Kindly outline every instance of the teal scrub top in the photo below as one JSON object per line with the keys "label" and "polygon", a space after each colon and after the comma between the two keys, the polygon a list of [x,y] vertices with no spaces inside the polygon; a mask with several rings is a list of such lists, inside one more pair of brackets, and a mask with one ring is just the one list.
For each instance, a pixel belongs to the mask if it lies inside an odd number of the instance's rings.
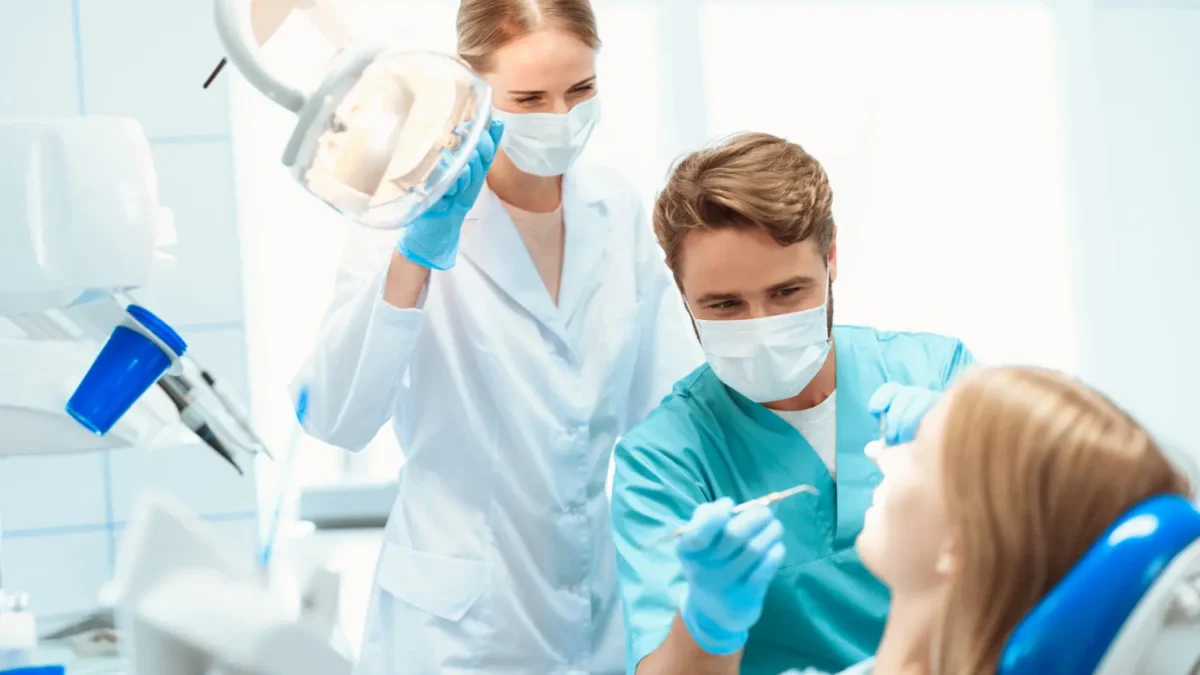
{"label": "teal scrub top", "polygon": [[698,505],[726,496],[739,503],[799,484],[816,485],[821,495],[799,495],[773,507],[785,529],[786,559],[768,590],[761,619],[751,630],[743,653],[741,674],[774,675],[787,670],[810,668],[836,673],[868,659],[878,646],[889,604],[889,591],[862,566],[853,545],[881,474],[864,452],[865,444],[879,437],[879,422],[866,409],[870,396],[887,381],[942,391],[973,358],[959,340],[929,333],[884,332],[865,327],[834,326],[832,358],[836,358],[836,486],[820,456],[790,423],[722,384],[706,364],[679,382],[662,404],[623,438],[616,448],[612,503],[612,520],[627,637],[627,673],[664,642],[687,589],[672,543],[653,546],[667,533],[687,522]]}

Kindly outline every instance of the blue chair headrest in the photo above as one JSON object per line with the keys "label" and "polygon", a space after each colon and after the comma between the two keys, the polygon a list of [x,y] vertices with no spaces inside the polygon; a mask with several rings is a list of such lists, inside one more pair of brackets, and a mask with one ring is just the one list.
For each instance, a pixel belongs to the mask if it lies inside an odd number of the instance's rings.
{"label": "blue chair headrest", "polygon": [[997,675],[1089,675],[1093,673],[1130,614],[1161,573],[1179,553],[1200,538],[1200,512],[1186,500],[1177,496],[1160,496],[1148,500],[1132,508],[1110,527],[1073,568],[1043,599],[1012,632],[1000,659]]}

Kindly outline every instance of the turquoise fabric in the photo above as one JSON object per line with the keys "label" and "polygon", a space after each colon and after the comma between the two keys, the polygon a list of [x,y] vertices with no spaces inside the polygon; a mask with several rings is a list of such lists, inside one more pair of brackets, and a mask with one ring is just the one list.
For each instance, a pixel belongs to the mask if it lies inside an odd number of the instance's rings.
{"label": "turquoise fabric", "polygon": [[927,333],[884,332],[865,327],[835,326],[833,332],[837,374],[837,485],[811,445],[787,421],[722,384],[706,364],[679,382],[667,400],[619,442],[615,456],[612,517],[627,634],[627,670],[633,674],[639,661],[663,643],[687,589],[671,542],[655,546],[667,533],[687,522],[697,505],[726,496],[738,503],[802,483],[817,486],[820,496],[800,495],[774,507],[786,530],[787,559],[767,593],[762,617],[752,630],[743,654],[743,675],[776,675],[791,668],[837,672],[862,662],[876,651],[889,604],[888,590],[863,567],[853,546],[881,474],[864,452],[864,446],[879,436],[879,423],[867,410],[868,399],[888,380],[942,391],[973,358],[959,340]]}

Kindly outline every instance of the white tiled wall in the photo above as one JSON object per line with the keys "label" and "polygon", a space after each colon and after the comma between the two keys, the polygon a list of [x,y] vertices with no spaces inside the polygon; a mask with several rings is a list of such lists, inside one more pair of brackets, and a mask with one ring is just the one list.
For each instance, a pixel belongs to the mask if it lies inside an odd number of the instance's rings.
{"label": "white tiled wall", "polygon": [[80,107],[77,92],[79,85],[75,46],[74,17],[71,0],[41,0],[34,2],[19,0],[0,0],[0,52],[4,57],[4,67],[0,67],[0,91],[6,92],[0,100],[0,117],[21,118],[76,115]]}
{"label": "white tiled wall", "polygon": [[34,611],[38,613],[42,629],[54,630],[54,626],[71,616],[92,607],[98,592],[110,576],[111,535],[106,529],[67,529],[52,534],[40,532],[30,533],[15,532],[6,536],[5,547],[6,585],[32,592]]}
{"label": "white tiled wall", "polygon": [[[201,85],[223,54],[212,25],[212,0],[0,0],[0,119],[87,115],[118,115],[138,119],[151,141],[162,203],[174,211],[178,228],[177,269],[154,280],[136,298],[180,330],[192,352],[234,396],[249,401],[241,254],[232,174],[228,74],[206,91]],[[150,485],[168,488],[224,534],[232,546],[252,555],[257,543],[255,483],[251,468],[243,478],[204,444],[76,456],[22,457],[0,460],[0,507],[4,530],[3,585],[29,591],[46,630],[94,607],[97,590],[110,575],[136,492]]]}
{"label": "white tiled wall", "polygon": [[112,496],[111,503],[114,520],[120,522],[128,519],[134,507],[135,498],[141,489],[151,486],[168,490],[202,515],[250,514],[255,510],[255,493],[246,486],[253,481],[248,476],[240,476],[232,467],[206,446],[201,444],[158,448],[150,452],[133,451],[114,453],[110,456]]}

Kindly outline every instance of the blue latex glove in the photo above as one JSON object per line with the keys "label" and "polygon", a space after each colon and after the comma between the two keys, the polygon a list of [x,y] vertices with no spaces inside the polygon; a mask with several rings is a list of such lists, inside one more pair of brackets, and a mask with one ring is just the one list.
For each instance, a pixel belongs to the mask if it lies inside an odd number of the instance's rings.
{"label": "blue latex glove", "polygon": [[[461,228],[467,214],[473,206],[485,183],[485,177],[493,161],[503,133],[503,124],[498,120],[492,120],[487,133],[483,135],[458,179],[436,203],[406,226],[406,230],[397,247],[400,253],[416,264],[438,270],[449,270],[455,263]],[[444,166],[447,161],[445,154],[441,160]],[[458,129],[464,135],[468,128]]]}
{"label": "blue latex glove", "polygon": [[682,572],[688,584],[688,594],[681,611],[682,620],[697,644],[707,652],[717,655],[733,654],[744,646],[750,629],[760,618],[767,587],[784,560],[783,527],[767,507],[757,507],[733,516],[733,500],[724,498],[715,502],[699,505],[678,542],[678,554],[682,564]]}
{"label": "blue latex glove", "polygon": [[915,437],[918,428],[923,418],[941,397],[942,393],[919,387],[902,385],[895,383],[886,383],[878,389],[869,401],[868,407],[871,414],[883,420],[883,439],[888,446],[911,442]]}

